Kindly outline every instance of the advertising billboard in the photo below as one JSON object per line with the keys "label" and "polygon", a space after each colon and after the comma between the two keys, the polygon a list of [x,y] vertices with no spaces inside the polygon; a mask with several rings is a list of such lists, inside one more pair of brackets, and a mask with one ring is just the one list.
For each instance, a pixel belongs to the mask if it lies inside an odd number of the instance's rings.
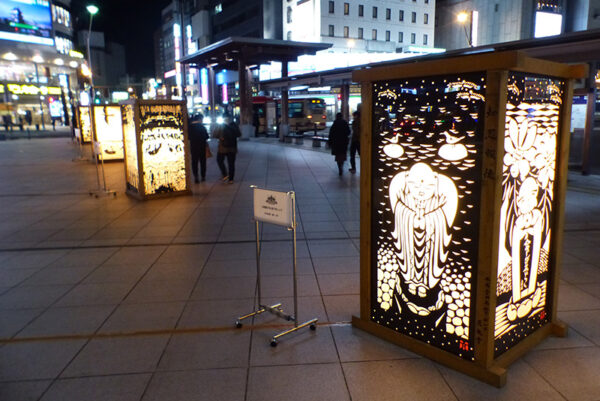
{"label": "advertising billboard", "polygon": [[53,46],[54,42],[52,34],[52,23],[50,5],[49,0],[2,0],[0,3],[0,39],[40,44]]}

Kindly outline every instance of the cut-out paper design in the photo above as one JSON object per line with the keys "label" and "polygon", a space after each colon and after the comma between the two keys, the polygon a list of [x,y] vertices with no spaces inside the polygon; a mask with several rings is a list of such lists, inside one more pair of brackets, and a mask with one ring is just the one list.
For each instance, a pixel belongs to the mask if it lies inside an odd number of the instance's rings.
{"label": "cut-out paper design", "polygon": [[123,139],[125,152],[126,176],[126,181],[127,189],[139,192],[139,184],[138,159],[137,148],[136,129],[134,115],[134,106],[131,104],[126,104],[122,106],[122,108]]}
{"label": "cut-out paper design", "polygon": [[554,191],[559,113],[564,85],[563,81],[527,74],[513,72],[509,74],[503,165],[502,197],[499,245],[497,298],[495,332],[495,355],[499,356],[528,335],[549,321],[550,313],[547,303],[548,272]]}
{"label": "cut-out paper design", "polygon": [[107,105],[99,106],[93,106],[95,130],[96,139],[101,145],[103,160],[121,160],[124,158],[122,120],[120,106],[116,105],[106,106]]}
{"label": "cut-out paper design", "polygon": [[79,106],[79,116],[80,130],[82,143],[90,143],[92,140],[92,135],[91,118],[90,107],[86,106]]}
{"label": "cut-out paper design", "polygon": [[143,158],[143,176],[146,195],[182,191],[186,190],[186,176],[183,110],[181,104],[163,104],[149,105],[141,104],[140,109],[140,133]]}
{"label": "cut-out paper design", "polygon": [[373,210],[373,279],[371,320],[377,323],[469,360],[473,360],[473,334],[470,319],[474,315],[472,301],[475,288],[475,268],[478,252],[479,209],[475,207],[480,196],[481,154],[485,92],[485,78],[482,72],[457,76],[402,80],[374,83],[372,198]]}

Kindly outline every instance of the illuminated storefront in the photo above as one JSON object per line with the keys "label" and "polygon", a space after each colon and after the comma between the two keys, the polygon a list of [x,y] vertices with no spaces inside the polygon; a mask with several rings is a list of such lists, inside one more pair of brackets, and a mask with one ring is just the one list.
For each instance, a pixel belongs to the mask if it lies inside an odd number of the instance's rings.
{"label": "illuminated storefront", "polygon": [[184,101],[155,100],[140,100],[132,99],[121,103],[121,109],[123,125],[123,138],[125,154],[126,193],[140,199],[190,193],[189,150],[189,144],[187,138],[187,112]]}
{"label": "illuminated storefront", "polygon": [[[566,154],[569,138],[569,114],[572,94],[571,79],[585,76],[584,68],[530,59],[514,52],[456,58],[359,71],[352,77],[363,84],[362,134],[363,142],[361,206],[361,315],[353,319],[354,325],[499,387],[505,383],[507,366],[534,345],[550,334],[564,334],[566,327],[555,318],[567,161]],[[543,69],[549,76],[535,74]]]}

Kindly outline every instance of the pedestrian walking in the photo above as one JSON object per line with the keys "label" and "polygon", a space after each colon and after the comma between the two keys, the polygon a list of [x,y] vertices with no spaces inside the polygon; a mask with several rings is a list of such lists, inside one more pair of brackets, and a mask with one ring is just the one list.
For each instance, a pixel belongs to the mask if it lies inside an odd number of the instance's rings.
{"label": "pedestrian walking", "polygon": [[356,172],[356,161],[355,159],[357,152],[360,156],[360,111],[358,110],[353,113],[352,129],[352,133],[350,147],[350,161],[351,167],[349,171],[353,174],[357,173]]}
{"label": "pedestrian walking", "polygon": [[335,160],[338,166],[340,177],[343,173],[343,168],[347,155],[350,130],[348,123],[343,118],[342,113],[337,113],[336,118],[330,129],[329,136],[329,141],[331,148],[331,153],[335,156]]}
{"label": "pedestrian walking", "polygon": [[191,151],[192,167],[195,183],[199,183],[198,172],[198,163],[200,163],[200,172],[201,180],[205,182],[206,174],[206,167],[207,145],[208,133],[203,123],[203,115],[199,112],[189,121],[189,138]]}
{"label": "pedestrian walking", "polygon": [[[219,139],[219,142],[217,156],[217,162],[222,174],[222,181],[231,184],[234,182],[235,168],[235,163],[237,151],[237,138],[241,137],[241,132],[238,127],[233,121],[230,114],[224,114],[224,124],[215,131],[214,137]],[[227,169],[225,166],[225,159],[227,159]]]}

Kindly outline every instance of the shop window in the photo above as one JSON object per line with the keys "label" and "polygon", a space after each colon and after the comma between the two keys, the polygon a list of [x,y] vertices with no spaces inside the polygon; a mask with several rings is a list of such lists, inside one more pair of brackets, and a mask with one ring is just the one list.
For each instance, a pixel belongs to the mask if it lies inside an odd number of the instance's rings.
{"label": "shop window", "polygon": [[389,42],[391,39],[391,35],[390,31],[386,31],[385,36],[385,40]]}
{"label": "shop window", "polygon": [[349,3],[344,3],[344,15],[349,15]]}
{"label": "shop window", "polygon": [[335,32],[334,31],[334,25],[329,25],[329,35],[330,37],[334,37]]}
{"label": "shop window", "polygon": [[399,32],[398,35],[398,42],[401,43],[403,42],[403,32]]}
{"label": "shop window", "polygon": [[363,28],[358,28],[358,39],[363,39]]}
{"label": "shop window", "polygon": [[344,26],[343,30],[344,38],[348,38],[349,36],[349,28],[348,26]]}
{"label": "shop window", "polygon": [[372,31],[372,40],[377,40],[377,31],[378,30],[374,29]]}

